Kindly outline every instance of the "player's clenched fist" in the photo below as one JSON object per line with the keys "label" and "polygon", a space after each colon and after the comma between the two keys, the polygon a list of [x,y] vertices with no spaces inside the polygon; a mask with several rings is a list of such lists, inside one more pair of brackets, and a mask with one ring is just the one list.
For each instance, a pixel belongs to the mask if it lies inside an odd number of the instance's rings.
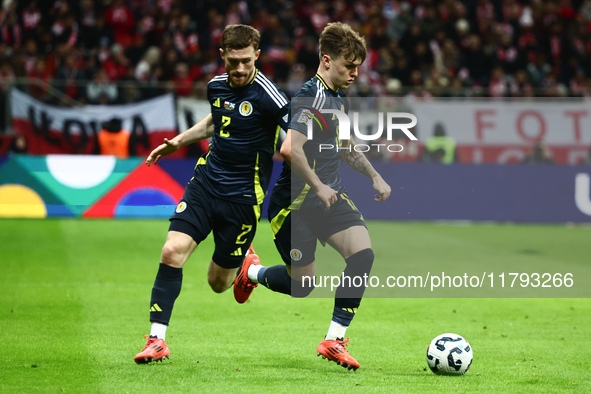
{"label": "player's clenched fist", "polygon": [[317,191],[316,189],[316,194],[318,197],[323,203],[325,207],[325,210],[328,210],[332,204],[333,205],[337,200],[337,195],[338,195],[337,191],[333,189],[328,186],[323,184]]}

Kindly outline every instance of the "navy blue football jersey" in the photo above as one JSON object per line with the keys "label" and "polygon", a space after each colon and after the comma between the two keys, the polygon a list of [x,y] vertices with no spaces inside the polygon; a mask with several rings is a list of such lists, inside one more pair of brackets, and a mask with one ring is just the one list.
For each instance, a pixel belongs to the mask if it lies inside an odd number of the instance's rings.
{"label": "navy blue football jersey", "polygon": [[209,151],[200,158],[195,168],[195,178],[217,197],[240,203],[255,205],[262,203],[269,183],[273,164],[272,157],[274,153],[280,129],[287,129],[289,102],[282,90],[257,69],[253,80],[245,86],[237,88],[230,87],[226,73],[214,77],[208,84],[207,94],[211,107],[214,129]]}
{"label": "navy blue football jersey", "polygon": [[[336,109],[348,114],[349,107],[347,98],[343,90],[333,91],[318,74],[313,78],[306,82],[293,98],[291,104],[289,128],[294,132],[298,132],[307,135],[307,126],[308,120],[312,119],[313,131],[313,138],[305,143],[303,148],[310,166],[323,183],[338,191],[344,191],[339,173],[340,161],[340,152],[335,149],[320,149],[320,144],[331,145],[335,147],[340,145],[338,134],[338,119],[332,114],[321,114],[320,109]],[[297,209],[323,205],[309,186],[294,173],[292,173],[288,165],[284,163],[283,171],[273,190],[271,199],[286,208],[291,204],[291,209]]]}

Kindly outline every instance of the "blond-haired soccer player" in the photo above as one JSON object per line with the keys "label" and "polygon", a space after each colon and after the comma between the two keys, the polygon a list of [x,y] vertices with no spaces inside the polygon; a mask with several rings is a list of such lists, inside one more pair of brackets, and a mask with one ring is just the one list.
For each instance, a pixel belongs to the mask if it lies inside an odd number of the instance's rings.
{"label": "blond-haired soccer player", "polygon": [[183,146],[212,136],[210,150],[198,160],[193,177],[187,185],[185,192],[170,220],[170,225],[152,292],[150,306],[151,331],[145,347],[135,358],[136,363],[146,363],[168,357],[170,352],[165,341],[165,335],[175,301],[181,290],[183,266],[196,247],[213,231],[215,239],[215,250],[208,267],[208,282],[214,292],[221,293],[232,285],[254,236],[260,215],[260,209],[271,176],[273,156],[280,128],[286,129],[289,103],[281,89],[255,68],[255,61],[259,56],[260,33],[255,29],[245,25],[228,25],[223,32],[220,54],[224,60],[226,72],[213,78],[208,84],[207,93],[212,112],[198,123],[172,140],[167,140],[151,152],[146,161],[147,165],[157,164],[161,157],[176,151]]}
{"label": "blond-haired soccer player", "polygon": [[[269,212],[276,245],[286,265],[267,267],[261,266],[256,255],[247,257],[235,284],[236,301],[244,302],[256,284],[261,283],[272,290],[298,297],[305,297],[314,289],[309,281],[301,281],[305,277],[315,277],[315,253],[317,240],[328,243],[342,255],[347,265],[343,274],[352,278],[370,273],[374,258],[369,235],[364,219],[341,184],[339,169],[341,157],[350,166],[371,180],[376,191],[375,201],[384,201],[390,196],[391,188],[375,170],[364,155],[355,150],[353,141],[343,141],[344,146],[339,149],[335,147],[338,136],[338,118],[330,116],[322,116],[327,129],[314,128],[314,140],[307,139],[307,124],[309,119],[322,117],[321,109],[334,109],[348,112],[349,104],[344,92],[358,75],[358,70],[366,56],[365,40],[347,25],[338,22],[328,24],[320,35],[320,64],[316,75],[304,85],[292,99],[291,118],[287,136],[281,148],[281,153],[285,160],[283,171],[272,193]],[[341,285],[336,292],[332,319],[326,336],[317,349],[318,354],[347,368],[356,370],[360,365],[346,350],[349,338],[345,339],[346,331],[360,304],[365,288],[352,288]],[[320,144],[333,145],[332,149],[319,149]]]}

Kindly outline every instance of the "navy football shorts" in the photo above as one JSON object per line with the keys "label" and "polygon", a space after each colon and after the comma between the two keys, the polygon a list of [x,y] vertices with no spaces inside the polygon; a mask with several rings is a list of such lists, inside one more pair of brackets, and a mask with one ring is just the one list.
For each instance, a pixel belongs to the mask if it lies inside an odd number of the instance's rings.
{"label": "navy football shorts", "polygon": [[[304,209],[292,211],[275,236],[276,246],[286,264],[301,267],[308,265],[315,261],[315,253],[318,239],[324,245],[330,236],[351,227],[361,225],[367,227],[362,215],[345,192],[338,192],[337,201],[328,211],[321,207]],[[278,207],[272,210],[272,203],[269,208],[270,218],[274,212],[277,216]]]}
{"label": "navy football shorts", "polygon": [[224,268],[238,268],[242,263],[245,255],[254,237],[260,215],[260,206],[236,203],[216,197],[193,179],[187,185],[185,192],[174,213],[170,218],[171,223],[168,231],[178,231],[191,236],[198,245],[213,231],[215,245],[215,249],[212,259],[216,264]]}

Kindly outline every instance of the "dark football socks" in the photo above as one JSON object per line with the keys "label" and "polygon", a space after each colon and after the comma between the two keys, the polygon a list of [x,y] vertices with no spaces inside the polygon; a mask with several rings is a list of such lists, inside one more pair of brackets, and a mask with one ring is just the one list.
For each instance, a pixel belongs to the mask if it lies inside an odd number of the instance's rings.
{"label": "dark football socks", "polygon": [[357,253],[346,259],[347,266],[344,271],[344,278],[351,277],[350,283],[345,280],[336,291],[335,296],[335,304],[332,321],[346,327],[350,324],[359,306],[365,290],[365,286],[357,287],[353,286],[353,278],[357,276],[363,278],[364,275],[369,276],[374,260],[374,254],[372,250],[368,248]]}
{"label": "dark football socks", "polygon": [[262,267],[259,271],[257,275],[257,280],[259,283],[273,291],[285,294],[291,294],[291,279],[287,271],[287,267],[284,265],[275,265],[277,266],[266,267]]}
{"label": "dark football socks", "polygon": [[314,288],[312,281],[305,281],[302,286],[302,282],[293,279],[289,276],[286,265],[275,265],[277,266],[265,267],[261,267],[256,275],[256,281],[266,287],[273,291],[289,295],[293,297],[300,298],[308,296]]}
{"label": "dark football socks", "polygon": [[159,268],[152,291],[150,307],[150,321],[168,325],[170,320],[171,315],[175,300],[179,295],[181,290],[183,274],[181,268],[177,268],[161,263],[160,262]]}

